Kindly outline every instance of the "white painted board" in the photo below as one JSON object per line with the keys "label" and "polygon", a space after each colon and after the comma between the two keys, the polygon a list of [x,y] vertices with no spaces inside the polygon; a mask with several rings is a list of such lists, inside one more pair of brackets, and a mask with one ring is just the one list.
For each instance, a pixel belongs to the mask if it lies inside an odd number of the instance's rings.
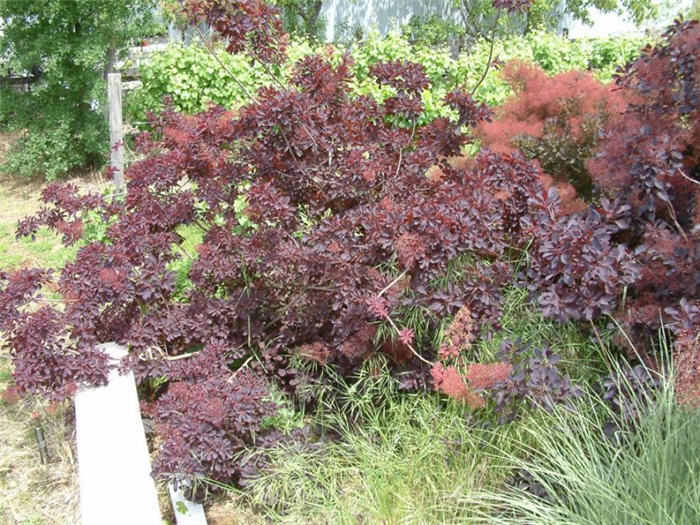
{"label": "white painted board", "polygon": [[180,488],[176,491],[171,483],[168,487],[172,504],[176,519],[177,525],[207,525],[204,509],[201,504],[194,503],[186,499]]}
{"label": "white painted board", "polygon": [[[107,386],[83,388],[76,394],[75,405],[81,517],[83,525],[161,525],[162,521],[155,484],[151,476],[151,467],[133,374],[119,375],[116,370],[111,370]],[[100,346],[115,362],[126,354],[126,349],[112,342]]]}

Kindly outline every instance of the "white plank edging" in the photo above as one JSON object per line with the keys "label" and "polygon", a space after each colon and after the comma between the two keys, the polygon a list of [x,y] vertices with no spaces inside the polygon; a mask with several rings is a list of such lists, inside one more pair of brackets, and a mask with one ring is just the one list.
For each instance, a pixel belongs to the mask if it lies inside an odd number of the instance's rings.
{"label": "white plank edging", "polygon": [[181,489],[175,490],[172,484],[168,484],[168,489],[176,519],[177,525],[207,525],[204,509],[201,504],[194,503],[186,499]]}
{"label": "white plank edging", "polygon": [[[77,447],[82,525],[161,525],[162,521],[155,484],[151,476],[151,466],[139,406],[133,373],[121,375],[115,370],[111,370],[107,386],[83,388],[76,394],[75,403]],[[114,343],[99,345],[115,361],[126,355],[126,349]]]}

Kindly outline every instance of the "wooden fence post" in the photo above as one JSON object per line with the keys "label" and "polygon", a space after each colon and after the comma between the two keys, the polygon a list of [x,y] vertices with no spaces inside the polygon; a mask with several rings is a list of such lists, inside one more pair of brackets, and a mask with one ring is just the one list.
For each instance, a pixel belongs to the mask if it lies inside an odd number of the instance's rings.
{"label": "wooden fence post", "polygon": [[121,73],[110,73],[107,75],[108,89],[109,112],[110,152],[110,164],[113,169],[113,182],[116,190],[118,191],[122,189],[124,182],[123,138],[122,119],[122,98]]}

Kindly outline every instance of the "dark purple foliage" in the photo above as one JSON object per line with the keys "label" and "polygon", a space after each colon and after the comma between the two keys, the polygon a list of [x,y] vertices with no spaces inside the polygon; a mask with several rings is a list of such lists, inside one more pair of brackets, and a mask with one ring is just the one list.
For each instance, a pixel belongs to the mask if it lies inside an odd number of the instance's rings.
{"label": "dark purple foliage", "polygon": [[[109,201],[98,195],[82,195],[72,186],[50,186],[43,196],[48,207],[20,225],[19,234],[32,234],[44,225],[63,234],[66,244],[82,238],[86,210],[108,225],[102,240],[85,244],[56,280],[48,272],[19,272],[0,280],[0,309],[19,389],[66,398],[77,382],[100,383],[105,377],[104,356],[95,350],[96,344],[113,340],[131,349],[121,366],[133,370],[139,380],[165,379],[170,382],[153,409],[165,445],[155,471],[177,477],[208,476],[228,482],[241,471],[233,455],[249,443],[269,408],[262,375],[292,394],[301,378],[289,361],[298,348],[317,348],[324,362],[348,372],[370,354],[384,350],[392,354],[404,389],[424,387],[429,374],[407,349],[409,340],[428,358],[436,352],[425,342],[413,341],[407,326],[395,340],[377,340],[378,309],[387,319],[402,305],[426,306],[434,322],[468,304],[479,324],[498,324],[503,290],[512,280],[509,252],[525,247],[524,217],[535,212],[543,200],[538,168],[518,155],[481,154],[469,170],[456,170],[446,162],[474,139],[464,131],[490,115],[487,109],[459,90],[445,97],[460,117],[425,119],[419,94],[431,84],[421,65],[398,61],[376,64],[372,70],[377,82],[395,87],[398,95],[381,102],[351,94],[350,56],[333,61],[323,56],[307,57],[296,64],[288,87],[260,89],[235,115],[217,106],[190,118],[168,109],[152,119],[153,132],[137,140],[141,159],[128,167],[126,196]],[[207,22],[227,40],[231,51],[245,50],[264,63],[281,59],[283,50],[276,9],[257,1],[188,0],[183,4],[189,20]],[[463,269],[461,281],[444,286],[433,284],[456,258],[469,251],[477,262]],[[194,253],[184,253],[182,227],[201,229],[203,240]],[[40,287],[49,286],[63,299],[43,304]],[[176,267],[184,267],[191,286],[178,289]],[[243,196],[248,204],[242,213],[234,204]],[[246,360],[251,371],[234,372]],[[404,277],[390,286],[398,270]]]}
{"label": "dark purple foliage", "polygon": [[543,214],[536,218],[530,226],[534,241],[525,275],[527,279],[528,287],[545,315],[564,321],[571,320],[592,320],[604,314],[614,313],[622,289],[636,281],[640,274],[640,267],[625,245],[614,242],[613,236],[627,225],[629,208],[603,200],[600,211],[590,207],[583,212],[557,218],[549,214]]}
{"label": "dark purple foliage", "polygon": [[180,0],[182,7],[182,12],[191,24],[207,23],[228,43],[227,50],[232,53],[244,52],[253,57],[264,62],[280,62],[284,56],[286,37],[282,29],[279,8],[269,4],[262,0]]}
{"label": "dark purple foliage", "polygon": [[239,463],[234,460],[236,455],[255,442],[255,435],[260,432],[262,419],[274,413],[274,404],[262,401],[269,393],[265,379],[249,370],[240,370],[232,381],[229,374],[216,375],[210,374],[197,381],[172,381],[166,393],[159,398],[155,414],[157,431],[164,439],[162,451],[152,467],[158,477],[175,477],[186,482],[205,477],[221,480],[237,481],[241,473]]}
{"label": "dark purple foliage", "polygon": [[562,371],[559,365],[560,359],[559,355],[549,348],[533,348],[518,341],[514,342],[507,341],[502,344],[498,359],[510,362],[512,366],[511,372],[507,380],[496,384],[489,389],[491,396],[495,403],[497,409],[504,419],[511,419],[516,416],[524,404],[534,408],[540,407],[550,412],[556,405],[566,404],[582,395],[581,389],[573,385],[568,374]]}
{"label": "dark purple foliage", "polygon": [[547,501],[551,499],[547,489],[533,476],[531,472],[526,469],[519,469],[517,473],[509,478],[506,482],[507,486],[522,490],[529,493],[542,500]]}
{"label": "dark purple foliage", "polygon": [[644,351],[663,321],[668,323],[667,308],[677,309],[682,300],[690,304],[700,297],[700,282],[697,277],[700,271],[700,163],[700,92],[698,88],[697,59],[700,54],[700,25],[697,20],[677,20],[664,34],[660,43],[644,49],[640,58],[619,72],[616,81],[628,104],[627,110],[609,121],[594,156],[587,163],[587,168],[599,189],[614,195],[629,207],[629,224],[615,238],[633,250],[641,266],[641,276],[629,291],[626,311],[619,316],[621,323],[637,347]]}
{"label": "dark purple foliage", "polygon": [[599,389],[602,393],[602,398],[615,414],[615,418],[608,421],[605,426],[605,433],[610,437],[615,436],[620,429],[633,429],[639,420],[639,410],[645,405],[652,400],[653,391],[659,387],[659,380],[656,373],[640,364],[633,367],[625,366],[615,373],[611,373],[601,382]]}

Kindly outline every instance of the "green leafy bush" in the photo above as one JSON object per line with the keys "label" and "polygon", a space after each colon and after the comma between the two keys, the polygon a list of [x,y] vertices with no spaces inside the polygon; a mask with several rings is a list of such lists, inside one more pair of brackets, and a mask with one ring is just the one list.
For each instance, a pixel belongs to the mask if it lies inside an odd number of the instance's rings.
{"label": "green leafy bush", "polygon": [[[215,46],[216,58],[201,42],[187,46],[177,43],[154,55],[151,61],[141,66],[140,75],[142,87],[127,95],[126,102],[126,114],[134,121],[144,121],[146,111],[162,109],[163,97],[168,96],[178,110],[191,114],[201,111],[211,104],[219,105],[229,108],[238,107],[246,98],[245,91],[254,93],[258,88],[274,83],[271,76],[260,64],[251,64],[250,60],[241,55],[227,53],[221,46]],[[312,52],[311,46],[303,40],[295,40],[289,50],[290,56],[297,59]],[[268,66],[275,69],[270,71],[276,78],[283,79],[287,72],[273,66]],[[231,75],[235,76],[236,82],[231,81]]]}
{"label": "green leafy bush", "polygon": [[[69,111],[63,111],[63,108],[49,108],[44,115],[51,115],[52,125],[40,130],[29,129],[20,140],[19,146],[9,154],[6,161],[0,168],[5,172],[28,176],[41,172],[50,182],[74,170],[97,166],[104,160],[108,147],[107,123],[102,115],[94,111],[88,111],[79,120]],[[75,121],[80,122],[79,129]]]}
{"label": "green leafy bush", "polygon": [[0,53],[3,69],[22,74],[32,73],[40,78],[27,92],[3,91],[0,101],[3,108],[0,124],[11,129],[25,131],[23,136],[1,167],[3,171],[25,175],[41,173],[50,181],[71,171],[99,166],[108,153],[107,126],[101,108],[106,90],[103,76],[110,62],[131,39],[153,29],[151,22],[155,0],[133,0],[114,2],[110,0],[72,1],[44,0],[39,1],[7,0],[0,3],[0,20],[4,20],[3,32],[0,36]]}
{"label": "green leafy bush", "polygon": [[459,40],[464,36],[465,30],[462,25],[452,20],[446,19],[436,14],[433,14],[422,17],[414,14],[406,25],[401,26],[401,34],[411,42],[418,42],[433,46],[439,46],[444,45],[451,40]]}
{"label": "green leafy bush", "polygon": [[589,58],[588,63],[588,67],[596,72],[599,79],[604,82],[610,81],[613,73],[618,65],[623,65],[639,57],[640,49],[652,40],[648,38],[636,37],[621,38],[617,37],[608,38],[592,39],[584,42],[590,47],[590,51],[587,55]]}
{"label": "green leafy bush", "polygon": [[[143,87],[129,95],[127,108],[131,117],[141,121],[145,118],[144,111],[159,109],[164,95],[169,96],[177,109],[187,113],[195,113],[204,109],[211,103],[228,107],[232,106],[244,97],[244,92],[238,84],[229,81],[229,75],[217,60],[201,45],[191,45],[173,44],[163,51],[154,56],[152,61],[141,67],[140,76]],[[252,67],[239,55],[230,55],[219,49],[216,56],[223,62],[225,67],[235,72],[238,82],[247,89],[254,90],[265,82],[258,68]]]}
{"label": "green leafy bush", "polygon": [[[216,59],[205,46],[196,43],[189,46],[174,45],[157,54],[141,68],[142,87],[130,95],[127,101],[128,114],[134,121],[144,121],[146,111],[161,109],[163,96],[169,96],[178,110],[191,114],[204,109],[211,103],[230,108],[238,107],[245,99],[243,88],[250,92],[274,82],[269,73],[284,83],[289,73],[289,67],[267,71],[259,64],[253,65],[242,56],[229,54],[216,47]],[[447,48],[411,44],[405,36],[394,32],[384,37],[373,33],[351,50],[354,61],[352,82],[354,93],[382,99],[395,94],[391,87],[378,85],[369,74],[371,67],[377,63],[392,60],[408,60],[422,64],[433,86],[421,94],[426,118],[452,115],[442,100],[448,92],[459,87],[470,89],[478,83],[488,62],[490,43],[485,40],[476,41],[469,51],[454,59]],[[515,59],[536,63],[550,75],[573,69],[593,69],[601,80],[608,81],[617,65],[623,64],[637,54],[641,41],[633,38],[600,39],[573,41],[544,32],[533,32],[524,37],[515,36],[496,40],[492,54],[503,62]],[[476,97],[490,105],[501,105],[513,90],[500,75],[487,75],[476,91]],[[301,39],[294,39],[289,48],[290,64],[306,55],[324,50]],[[327,45],[327,49],[338,59],[345,50]],[[238,82],[229,81],[232,74]]]}

